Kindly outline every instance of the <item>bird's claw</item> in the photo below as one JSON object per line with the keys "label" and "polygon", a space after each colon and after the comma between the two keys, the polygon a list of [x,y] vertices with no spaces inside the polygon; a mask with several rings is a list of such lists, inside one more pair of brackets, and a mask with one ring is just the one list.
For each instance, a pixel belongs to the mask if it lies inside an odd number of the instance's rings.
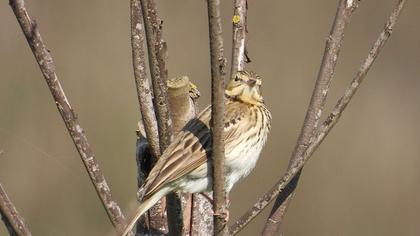
{"label": "bird's claw", "polygon": [[219,217],[222,218],[225,223],[229,221],[229,217],[230,215],[229,210],[224,210],[226,211],[223,211],[219,213],[216,213],[212,214]]}

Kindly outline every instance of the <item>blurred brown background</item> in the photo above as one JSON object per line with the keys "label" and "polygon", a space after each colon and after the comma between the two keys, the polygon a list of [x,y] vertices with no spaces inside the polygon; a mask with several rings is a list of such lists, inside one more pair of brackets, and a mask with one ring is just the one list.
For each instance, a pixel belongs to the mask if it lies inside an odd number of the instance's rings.
{"label": "blurred brown background", "polygon": [[[419,235],[420,199],[420,170],[420,125],[420,92],[420,27],[420,1],[408,1],[392,37],[341,120],[305,168],[296,196],[288,212],[283,228],[285,235]],[[0,149],[0,180],[35,235],[111,235],[112,229],[53,102],[46,85],[7,1],[1,1],[0,12]],[[30,13],[37,21],[42,34],[55,60],[59,77],[71,103],[75,109],[91,143],[116,199],[127,215],[135,207],[136,178],[134,153],[136,124],[139,114],[131,63],[128,1],[83,0],[65,1],[44,0],[28,1],[27,6]],[[235,187],[232,194],[231,219],[236,219],[283,174],[301,126],[323,52],[325,39],[329,31],[336,9],[337,0],[311,1],[288,1],[250,0],[249,5],[249,54],[253,62],[247,67],[257,72],[264,78],[264,95],[274,117],[272,132],[261,159],[252,175]],[[205,0],[162,1],[158,2],[159,13],[164,20],[164,32],[169,51],[169,76],[187,75],[196,82],[202,93],[201,107],[209,103],[209,74],[208,35]],[[372,0],[362,1],[348,29],[328,103],[328,111],[347,85],[383,26],[396,0]],[[223,15],[226,55],[230,59],[232,1],[223,1]],[[246,228],[241,235],[258,235],[269,210]],[[0,223],[0,235],[7,235],[4,226]]]}

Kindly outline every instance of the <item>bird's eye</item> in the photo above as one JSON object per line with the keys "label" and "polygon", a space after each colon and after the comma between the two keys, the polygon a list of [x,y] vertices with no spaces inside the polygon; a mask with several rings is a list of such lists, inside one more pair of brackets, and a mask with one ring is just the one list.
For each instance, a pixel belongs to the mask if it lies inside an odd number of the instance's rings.
{"label": "bird's eye", "polygon": [[240,81],[240,79],[237,75],[234,80],[236,82]]}

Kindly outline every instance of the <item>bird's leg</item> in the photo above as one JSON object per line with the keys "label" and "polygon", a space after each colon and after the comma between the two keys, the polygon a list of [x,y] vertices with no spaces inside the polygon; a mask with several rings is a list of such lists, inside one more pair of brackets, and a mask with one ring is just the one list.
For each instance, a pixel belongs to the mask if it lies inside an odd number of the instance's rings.
{"label": "bird's leg", "polygon": [[226,203],[224,211],[221,214],[221,215],[226,223],[227,222],[228,222],[230,213],[228,209],[229,209],[231,202],[228,194],[226,194],[225,197],[225,205]]}
{"label": "bird's leg", "polygon": [[[225,211],[220,214],[227,223],[228,219],[229,221],[229,210],[226,209]],[[212,205],[214,205],[214,201],[207,193],[201,192],[202,196],[206,198]],[[229,197],[227,195],[226,197],[226,201],[225,199],[226,204],[226,208],[229,208],[231,202],[230,201]],[[214,209],[213,211],[213,215],[220,215],[214,213]]]}

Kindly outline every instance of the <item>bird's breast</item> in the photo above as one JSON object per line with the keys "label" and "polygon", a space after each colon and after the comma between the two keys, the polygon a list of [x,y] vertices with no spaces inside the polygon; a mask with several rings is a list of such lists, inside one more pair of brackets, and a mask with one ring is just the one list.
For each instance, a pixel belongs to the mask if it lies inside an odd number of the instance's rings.
{"label": "bird's breast", "polygon": [[[258,160],[263,147],[266,141],[268,130],[266,130],[258,136],[243,136],[246,137],[252,137],[247,140],[241,141],[240,140],[237,144],[227,148],[225,153],[226,157],[225,165],[226,169],[226,175],[227,189],[230,190],[236,182],[245,177],[253,170]],[[249,131],[252,132],[252,130]]]}

